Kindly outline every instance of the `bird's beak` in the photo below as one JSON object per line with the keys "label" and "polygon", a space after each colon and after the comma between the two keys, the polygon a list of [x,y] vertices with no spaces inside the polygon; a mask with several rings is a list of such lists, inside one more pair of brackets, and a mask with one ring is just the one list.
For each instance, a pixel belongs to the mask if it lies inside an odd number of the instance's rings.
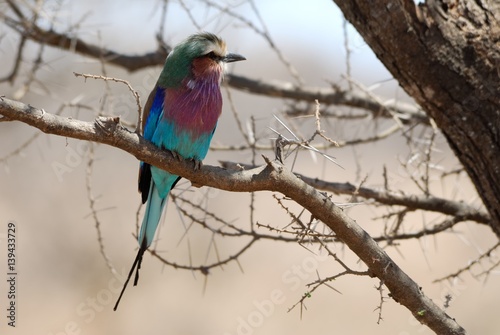
{"label": "bird's beak", "polygon": [[223,59],[223,61],[227,63],[239,61],[245,60],[247,59],[243,56],[239,54],[233,53],[228,53]]}

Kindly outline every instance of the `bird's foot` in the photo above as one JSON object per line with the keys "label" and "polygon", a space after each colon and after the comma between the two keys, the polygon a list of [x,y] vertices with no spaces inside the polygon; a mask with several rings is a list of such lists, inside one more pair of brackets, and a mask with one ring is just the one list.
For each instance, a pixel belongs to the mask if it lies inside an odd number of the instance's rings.
{"label": "bird's foot", "polygon": [[178,153],[175,151],[170,151],[173,157],[179,161],[183,160],[182,156]]}
{"label": "bird's foot", "polygon": [[[197,170],[201,169],[201,168],[203,164],[201,160],[196,159],[192,159],[192,160],[194,163],[194,169]],[[203,186],[203,184],[200,184],[193,181],[191,181],[192,186],[198,188]]]}
{"label": "bird's foot", "polygon": [[201,169],[202,165],[203,167],[203,162],[201,160],[193,159],[192,159],[194,163],[194,170],[198,170]]}

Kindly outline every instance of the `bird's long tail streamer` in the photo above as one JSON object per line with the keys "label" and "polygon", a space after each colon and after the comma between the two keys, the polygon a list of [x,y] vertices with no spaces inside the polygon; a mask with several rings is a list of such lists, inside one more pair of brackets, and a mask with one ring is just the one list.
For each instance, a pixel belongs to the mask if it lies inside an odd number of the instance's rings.
{"label": "bird's long tail streamer", "polygon": [[113,310],[116,311],[130,279],[134,271],[136,271],[134,282],[134,286],[137,285],[139,278],[139,273],[144,253],[151,244],[157,228],[165,205],[169,196],[162,198],[160,197],[153,180],[151,183],[146,210],[138,239],[140,246],[136,257],[114,307]]}

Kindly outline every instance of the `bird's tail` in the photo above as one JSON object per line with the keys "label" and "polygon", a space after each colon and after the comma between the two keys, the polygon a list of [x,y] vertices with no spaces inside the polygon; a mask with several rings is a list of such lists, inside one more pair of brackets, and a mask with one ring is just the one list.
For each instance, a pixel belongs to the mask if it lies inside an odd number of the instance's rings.
{"label": "bird's tail", "polygon": [[152,242],[162,214],[164,208],[168,198],[168,195],[161,199],[156,186],[152,179],[150,188],[146,210],[143,220],[138,239],[139,244],[141,247],[145,244],[146,248],[150,246]]}
{"label": "bird's tail", "polygon": [[151,244],[160,220],[164,208],[168,198],[168,193],[165,198],[161,198],[153,180],[151,180],[150,188],[146,210],[138,239],[139,245],[139,250],[120,294],[114,307],[115,312],[131,277],[136,268],[136,273],[134,281],[134,286],[137,285],[139,278],[139,273],[144,253]]}

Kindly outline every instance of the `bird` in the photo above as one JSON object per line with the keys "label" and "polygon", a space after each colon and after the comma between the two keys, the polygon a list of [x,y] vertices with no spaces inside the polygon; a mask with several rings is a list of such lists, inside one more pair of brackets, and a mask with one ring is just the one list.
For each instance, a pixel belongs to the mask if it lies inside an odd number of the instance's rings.
{"label": "bird", "polygon": [[[226,64],[247,59],[240,54],[228,52],[225,41],[213,33],[201,32],[189,36],[173,48],[167,57],[156,84],[143,108],[142,136],[160,148],[169,150],[175,158],[194,160],[195,169],[201,168],[201,163],[207,153],[221,113],[223,100],[220,88]],[[135,268],[134,287],[138,282],[141,265],[144,254],[152,242],[170,193],[181,177],[141,161],[139,171],[138,186],[142,201],[146,208],[138,238],[139,250],[114,308],[116,311]]]}

